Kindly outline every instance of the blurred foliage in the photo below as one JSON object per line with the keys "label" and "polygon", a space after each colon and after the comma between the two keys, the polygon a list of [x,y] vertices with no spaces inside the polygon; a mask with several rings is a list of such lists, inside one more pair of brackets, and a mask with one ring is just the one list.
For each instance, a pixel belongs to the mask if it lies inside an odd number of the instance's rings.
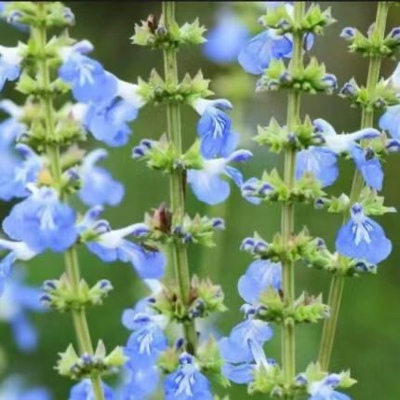
{"label": "blurred foliage", "polygon": [[[332,366],[332,370],[350,369],[359,383],[349,392],[354,399],[383,398],[393,400],[400,398],[400,387],[397,383],[397,372],[400,368],[400,342],[397,335],[400,330],[400,268],[399,215],[393,214],[379,219],[395,245],[392,255],[379,269],[378,275],[349,280],[346,284]],[[218,325],[221,333],[226,333],[242,318],[238,310],[241,303],[236,288],[238,278],[250,262],[249,256],[239,250],[240,240],[256,231],[269,239],[279,228],[279,206],[255,206],[243,200],[235,189],[227,203],[210,209],[196,201],[192,194],[188,192],[187,207],[190,213],[207,213],[210,217],[225,214],[227,229],[220,237],[217,248],[201,250],[193,246],[190,250],[190,269],[202,276],[209,273],[213,280],[220,283],[226,292],[226,303],[231,309],[222,315]],[[160,15],[161,2],[66,2],[76,16],[77,26],[71,30],[72,37],[89,39],[95,46],[94,57],[102,62],[104,66],[122,79],[135,82],[138,76],[147,78],[152,68],[162,71],[162,54],[158,51],[152,51],[129,44],[135,24],[151,13]],[[144,213],[168,198],[168,183],[166,178],[130,158],[132,147],[145,137],[157,138],[165,131],[165,111],[163,105],[154,109],[150,106],[143,109],[134,125],[130,144],[122,149],[111,149],[106,164],[115,176],[126,184],[126,196],[120,207],[107,209],[106,216],[115,228],[144,218]],[[66,398],[71,382],[57,375],[53,368],[59,351],[64,350],[73,337],[70,315],[51,313],[32,316],[40,332],[40,346],[34,354],[24,355],[17,352],[8,326],[1,324],[0,343],[6,351],[9,372],[23,373],[31,383],[45,384],[52,389],[57,400]],[[115,289],[102,307],[90,309],[88,314],[93,340],[103,339],[109,349],[124,343],[130,334],[120,323],[122,311],[133,304],[143,294],[145,289],[129,266],[120,264],[103,265],[83,248],[80,257],[83,274],[90,284],[102,278],[111,279]],[[345,26],[356,26],[365,33],[375,16],[376,2],[327,2],[325,6],[332,6],[332,16],[339,21],[326,30],[326,36],[319,37],[312,51],[315,56],[326,64],[328,71],[337,75],[339,86],[353,77],[359,82],[366,82],[367,62],[361,56],[347,53],[345,41],[338,37]],[[236,101],[233,116],[237,129],[242,135],[241,147],[250,148],[255,154],[253,161],[243,168],[245,177],[259,176],[263,169],[281,168],[282,160],[249,140],[256,134],[258,124],[265,126],[273,115],[283,124],[286,110],[285,93],[273,94],[262,93],[242,103]],[[306,96],[302,104],[302,112],[330,121],[339,132],[357,130],[361,113],[338,96]],[[306,224],[311,233],[323,237],[332,248],[335,235],[341,221],[339,216],[325,214],[308,207],[297,207],[296,224],[299,230]],[[303,370],[307,364],[317,356],[321,328],[320,324],[301,326],[297,331],[298,371]],[[184,48],[179,55],[180,76],[187,72],[194,75],[200,67],[207,79],[223,74],[227,69],[213,65],[201,56],[200,47]],[[58,278],[64,269],[59,255],[46,254],[29,263],[29,281],[39,285],[44,279]],[[179,2],[177,6],[178,22],[191,21],[198,15],[203,24],[210,27],[215,21],[215,11],[221,4],[217,2]],[[303,289],[315,294],[323,292],[326,300],[330,277],[321,272],[299,268],[297,274],[298,295]],[[387,162],[384,194],[388,205],[398,206],[400,199],[397,170],[400,166],[400,157],[391,156]],[[337,194],[350,189],[353,167],[349,162],[343,162],[340,178],[328,192]],[[187,147],[195,135],[197,117],[192,109],[183,111],[183,126]],[[4,23],[0,25],[1,45],[12,46],[25,35]],[[276,335],[266,348],[268,356],[279,358],[279,328]],[[220,82],[213,87],[219,97],[233,93],[229,83]],[[244,399],[245,389],[234,386],[228,392],[231,400]],[[389,16],[389,28],[395,26],[400,17],[400,11],[394,7]],[[388,76],[394,68],[394,61],[384,61],[382,76]],[[18,97],[9,85],[2,95],[18,101]],[[12,204],[1,204],[0,212],[5,215]],[[247,77],[241,72],[246,80],[256,81],[256,77]],[[92,140],[88,145],[94,147],[99,145]]]}

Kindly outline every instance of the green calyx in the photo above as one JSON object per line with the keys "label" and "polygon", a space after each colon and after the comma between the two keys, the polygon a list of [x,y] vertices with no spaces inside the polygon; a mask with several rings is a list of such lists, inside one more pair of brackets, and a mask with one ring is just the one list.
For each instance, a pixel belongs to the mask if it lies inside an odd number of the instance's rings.
{"label": "green calyx", "polygon": [[60,2],[44,2],[45,13],[40,11],[38,5],[39,2],[6,2],[3,14],[8,21],[22,24],[35,27],[41,27],[45,26],[46,28],[59,27],[66,27],[74,25],[74,17],[71,11]]}
{"label": "green calyx", "polygon": [[177,170],[201,169],[204,163],[200,151],[200,146],[199,141],[196,140],[195,142],[188,150],[185,154],[179,155],[174,146],[173,143],[169,142],[167,137],[164,133],[158,141],[152,141],[150,148],[146,147],[144,143],[149,141],[142,141],[138,146],[142,148],[146,148],[145,154],[140,156],[140,160],[145,161],[147,166],[151,169],[158,170],[168,173],[173,173]]}
{"label": "green calyx", "polygon": [[305,34],[310,33],[321,35],[323,34],[324,28],[337,21],[331,17],[331,9],[329,8],[323,11],[318,4],[312,4],[307,11],[300,22],[301,23],[296,24],[293,17],[284,2],[282,5],[277,7],[268,7],[265,15],[259,18],[263,25],[269,28],[275,29],[277,33],[282,35],[288,33],[301,33]]}
{"label": "green calyx", "polygon": [[81,310],[88,306],[101,305],[104,298],[108,296],[109,292],[113,289],[112,284],[107,280],[102,280],[95,284],[91,289],[83,279],[82,279],[77,290],[73,288],[66,274],[63,274],[59,280],[49,280],[44,282],[43,287],[44,293],[41,298],[42,303],[48,307],[63,312],[74,310]]}
{"label": "green calyx", "polygon": [[343,87],[339,93],[340,97],[350,100],[352,107],[360,107],[369,111],[381,110],[393,105],[399,104],[399,99],[397,96],[397,90],[393,87],[391,83],[381,79],[376,86],[368,89],[367,87],[363,86],[360,87],[353,78]]}
{"label": "green calyx", "polygon": [[214,236],[216,231],[224,229],[224,221],[218,218],[211,218],[197,214],[192,218],[186,214],[183,218],[182,224],[176,225],[173,219],[173,215],[169,209],[163,204],[160,207],[154,210],[153,214],[145,214],[145,222],[150,230],[149,239],[161,243],[166,244],[175,243],[179,245],[191,243],[198,244],[208,247],[214,247]]}
{"label": "green calyx", "polygon": [[137,93],[147,102],[152,102],[157,105],[163,103],[186,103],[190,105],[195,99],[208,97],[214,93],[208,89],[210,80],[204,79],[201,70],[193,78],[188,74],[186,74],[181,82],[176,85],[166,83],[160,75],[153,69],[147,82],[139,78],[138,81],[139,88]]}
{"label": "green calyx", "polygon": [[346,39],[349,43],[348,48],[350,52],[357,52],[366,57],[382,58],[383,57],[394,57],[400,47],[400,39],[399,35],[393,35],[391,31],[386,37],[378,29],[371,29],[366,36],[356,29],[354,28],[354,35]]}
{"label": "green calyx", "polygon": [[258,134],[252,139],[260,145],[268,146],[270,151],[275,153],[279,153],[282,151],[287,149],[300,150],[320,144],[320,139],[316,138],[315,133],[315,128],[309,116],[306,116],[303,122],[296,125],[291,131],[285,126],[280,126],[276,119],[272,118],[268,126],[264,127],[258,127]]}
{"label": "green calyx", "polygon": [[156,297],[151,305],[157,312],[167,317],[172,321],[176,321],[182,323],[186,323],[196,318],[203,318],[208,316],[213,313],[223,312],[227,310],[224,304],[224,295],[220,286],[212,284],[211,280],[201,280],[194,276],[191,281],[189,304],[184,304],[183,300],[181,299],[177,285],[174,283],[164,287]]}
{"label": "green calyx", "polygon": [[291,68],[287,68],[283,60],[273,59],[257,84],[257,91],[276,91],[286,89],[312,94],[322,93],[329,94],[333,93],[337,86],[336,78],[332,75],[327,73],[324,63],[318,63],[317,59],[313,57],[307,66],[300,65],[291,72]]}
{"label": "green calyx", "polygon": [[[384,197],[378,195],[376,191],[366,186],[362,191],[358,200],[358,201],[363,207],[364,215],[379,216],[389,213],[397,212],[394,207],[388,207],[384,205]],[[322,198],[318,200],[318,208],[325,208],[328,212],[348,215],[352,205],[348,196],[343,194],[338,197]]]}
{"label": "green calyx", "polygon": [[181,45],[192,44],[196,45],[205,42],[204,34],[206,30],[205,26],[201,26],[198,19],[195,20],[191,23],[186,23],[180,27],[175,21],[166,26],[162,15],[158,22],[157,19],[154,15],[149,15],[147,20],[135,25],[135,34],[131,37],[132,43],[141,46],[146,46],[155,49],[175,49],[181,46]]}
{"label": "green calyx", "polygon": [[244,195],[261,199],[264,202],[276,202],[291,203],[295,202],[306,203],[312,203],[317,199],[322,197],[326,194],[321,188],[321,183],[313,174],[307,173],[297,180],[295,182],[291,190],[280,176],[276,169],[274,169],[270,172],[264,172],[261,178],[257,181],[252,183],[251,186],[244,185],[242,191]]}
{"label": "green calyx", "polygon": [[83,354],[79,356],[72,345],[69,345],[66,351],[62,353],[59,353],[60,358],[55,368],[61,376],[67,376],[75,380],[80,380],[86,378],[102,376],[116,373],[125,363],[127,359],[124,354],[122,347],[118,346],[111,352],[107,356],[104,344],[100,339],[94,354],[95,355]]}

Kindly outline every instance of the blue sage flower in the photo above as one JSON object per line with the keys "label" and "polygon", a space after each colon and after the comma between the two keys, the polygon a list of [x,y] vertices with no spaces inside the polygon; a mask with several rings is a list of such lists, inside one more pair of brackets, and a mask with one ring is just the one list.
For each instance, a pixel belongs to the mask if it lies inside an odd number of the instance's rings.
{"label": "blue sage flower", "polygon": [[128,142],[131,131],[128,122],[134,121],[138,114],[138,109],[131,105],[128,101],[115,98],[110,102],[99,104],[99,103],[87,105],[80,103],[73,106],[72,113],[73,117],[81,123],[96,139],[101,141],[112,147],[119,147],[124,145]]}
{"label": "blue sage flower", "polygon": [[73,209],[59,200],[59,195],[54,189],[47,187],[38,188],[34,186],[30,186],[32,193],[29,197],[14,206],[9,214],[3,222],[3,229],[9,237],[15,240],[24,242],[37,253],[47,249],[57,252],[62,252],[74,244],[77,238],[77,231],[75,225],[75,213]]}
{"label": "blue sage flower", "polygon": [[224,201],[227,199],[230,193],[230,185],[221,177],[224,175],[232,179],[240,189],[243,182],[242,175],[238,169],[227,165],[231,162],[244,162],[252,157],[252,152],[245,150],[237,150],[226,158],[219,158],[210,160],[204,159],[203,162],[203,169],[199,170],[189,170],[187,174],[187,181],[190,185],[194,193],[199,200],[210,205],[214,205]]}
{"label": "blue sage flower", "polygon": [[379,127],[382,129],[387,130],[392,137],[396,139],[400,139],[400,105],[396,105],[392,106],[389,106],[379,120]]}
{"label": "blue sage flower", "polygon": [[238,290],[239,294],[247,303],[254,304],[258,303],[260,294],[269,287],[279,290],[281,289],[282,281],[282,267],[280,263],[274,263],[268,260],[259,259],[252,262],[244,275],[241,276],[238,282]]}
{"label": "blue sage flower", "polygon": [[178,370],[166,376],[164,383],[165,400],[212,400],[213,396],[210,389],[210,384],[207,378],[199,371],[199,367],[197,366],[193,357],[187,353],[183,353],[179,358],[179,365]]}
{"label": "blue sage flower", "polygon": [[2,90],[6,81],[14,81],[18,79],[20,75],[21,71],[21,63],[23,59],[21,46],[13,47],[8,47],[0,46],[0,90]]}
{"label": "blue sage flower", "polygon": [[237,384],[248,384],[253,380],[254,374],[258,369],[262,368],[266,371],[268,371],[276,365],[275,360],[267,359],[262,346],[259,342],[249,339],[242,345],[247,347],[248,351],[249,357],[245,359],[239,358],[235,352],[237,348],[234,346],[228,346],[222,349],[221,355],[225,362],[221,371],[226,378]]}
{"label": "blue sage flower", "polygon": [[298,181],[305,173],[311,173],[321,182],[321,186],[324,187],[331,185],[335,182],[339,174],[339,170],[337,164],[337,156],[334,152],[327,148],[315,146],[310,146],[308,149],[299,151],[296,156],[296,165],[295,176]]}
{"label": "blue sage flower", "polygon": [[38,252],[30,248],[26,243],[22,242],[16,242],[3,239],[0,239],[0,250],[10,251],[4,258],[0,260],[0,296],[3,291],[6,280],[11,273],[12,267],[17,260],[26,261],[30,260],[36,256]]}
{"label": "blue sage flower", "polygon": [[93,46],[88,40],[83,40],[71,46],[62,48],[59,52],[62,64],[58,71],[59,77],[64,81],[70,84],[72,88],[72,93],[76,101],[86,103],[91,102],[99,105],[104,102],[108,102],[116,96],[118,83],[116,78],[111,74],[104,70],[103,66],[97,61],[92,59],[85,55],[93,50]]}
{"label": "blue sage flower", "polygon": [[101,211],[101,208],[95,207],[88,212],[78,226],[78,230],[82,233],[86,230],[90,230],[97,234],[96,238],[85,243],[86,248],[106,263],[114,262],[118,260],[125,263],[129,262],[133,267],[142,279],[157,279],[163,277],[166,262],[164,255],[158,248],[134,243],[124,238],[130,234],[139,238],[150,231],[145,223],[138,223],[116,230],[112,230],[108,222],[104,220],[95,221]]}
{"label": "blue sage flower", "polygon": [[79,173],[82,182],[82,186],[79,192],[80,199],[88,206],[103,205],[107,204],[113,206],[118,205],[122,200],[124,193],[124,186],[119,182],[115,181],[110,173],[104,168],[95,165],[98,161],[107,157],[107,151],[103,149],[97,149],[86,155],[80,168]]}
{"label": "blue sage flower", "polygon": [[251,74],[260,75],[267,68],[273,59],[280,59],[284,57],[290,57],[292,53],[292,49],[293,45],[292,40],[288,34],[282,36],[277,34],[275,29],[267,29],[253,38],[244,45],[238,56],[238,61],[239,63],[245,71]]}
{"label": "blue sage flower", "polygon": [[201,117],[197,125],[197,132],[201,140],[201,145],[200,149],[203,157],[208,159],[220,156],[223,157],[227,157],[236,148],[238,137],[231,129],[231,120],[227,114],[223,111],[233,109],[232,105],[228,100],[222,99],[214,100],[198,99],[192,102],[193,108],[199,113]]}
{"label": "blue sage flower", "polygon": [[356,141],[364,139],[372,139],[380,136],[380,132],[372,128],[367,128],[348,134],[344,134],[338,135],[332,125],[322,119],[317,119],[313,121],[315,129],[315,137],[322,141],[323,146],[310,146],[308,149],[298,152],[296,158],[296,179],[300,179],[305,173],[312,173],[321,183],[323,187],[333,184],[336,180],[338,176],[337,155],[346,152],[351,152],[352,148],[356,145]]}
{"label": "blue sage flower", "polygon": [[208,59],[216,63],[225,64],[236,62],[240,50],[249,38],[250,34],[247,28],[234,13],[223,11],[217,16],[218,20],[216,26],[209,30],[207,36],[207,41],[203,47],[203,52]]}
{"label": "blue sage flower", "polygon": [[357,145],[352,147],[351,152],[354,161],[358,170],[362,175],[367,185],[378,191],[382,190],[384,176],[381,164],[379,160],[375,154],[372,149],[364,149]]}
{"label": "blue sage flower", "polygon": [[340,375],[336,374],[330,374],[321,380],[313,382],[308,386],[308,393],[311,395],[308,400],[351,400],[350,397],[342,393],[336,391],[335,389],[339,384],[341,380]]}
{"label": "blue sage flower", "polygon": [[23,116],[23,107],[20,107],[10,100],[5,99],[0,101],[0,110],[1,110],[10,115],[10,117],[0,123],[0,151],[6,150],[10,152],[14,147],[15,141],[19,139],[27,130],[27,126],[18,120]]}
{"label": "blue sage flower", "polygon": [[10,324],[16,344],[21,351],[28,352],[32,351],[36,348],[38,339],[37,331],[33,325],[29,320],[27,316],[28,311],[43,312],[44,310],[39,301],[41,290],[37,288],[26,285],[22,282],[22,277],[14,274],[5,283],[3,292],[0,298],[0,321],[4,321]]}
{"label": "blue sage flower", "polygon": [[[68,400],[87,400],[94,399],[95,397],[90,379],[85,379],[72,387],[70,393]],[[114,400],[114,393],[111,387],[103,383],[102,384],[103,392],[105,400]]]}
{"label": "blue sage flower", "polygon": [[252,318],[248,318],[248,319],[240,323],[233,328],[229,336],[221,339],[218,343],[219,350],[222,357],[226,362],[237,364],[250,362],[254,359],[252,351],[249,345],[249,342],[258,343],[261,347],[267,341],[271,339],[273,332],[268,323],[258,319]]}
{"label": "blue sage flower", "polygon": [[6,400],[50,400],[51,398],[50,392],[46,389],[42,387],[36,387],[29,389],[25,389],[23,379],[18,376],[14,375],[3,379],[0,388],[0,398]]}
{"label": "blue sage flower", "polygon": [[380,136],[380,132],[373,128],[366,128],[352,133],[344,134],[338,134],[333,127],[326,121],[322,119],[316,119],[312,122],[315,128],[315,136],[323,141],[326,147],[331,150],[335,153],[338,154],[346,152],[350,152],[352,147],[355,146],[357,141],[365,139],[372,139],[376,138]]}
{"label": "blue sage flower", "polygon": [[372,264],[377,264],[386,259],[389,255],[392,249],[392,244],[390,240],[386,238],[384,231],[380,225],[370,218],[365,216],[363,208],[360,204],[356,203],[351,207],[351,219],[341,227],[337,235],[336,242],[336,250],[343,255],[357,259],[364,259]]}
{"label": "blue sage flower", "polygon": [[7,168],[3,169],[3,173],[0,176],[0,200],[8,201],[15,197],[19,198],[28,196],[31,193],[27,190],[26,186],[31,183],[36,183],[44,164],[43,159],[39,156],[29,147],[23,144],[17,144],[15,148],[21,157],[21,159],[13,157],[9,160]]}
{"label": "blue sage flower", "polygon": [[125,371],[127,371],[127,376],[126,381],[122,389],[122,395],[124,400],[145,400],[149,398],[156,390],[160,380],[160,372],[157,366],[153,365],[151,366],[142,366],[138,368],[133,368],[131,367]]}
{"label": "blue sage flower", "polygon": [[[288,33],[283,35],[278,34],[276,29],[267,29],[256,36],[246,43],[240,52],[238,58],[239,63],[246,72],[257,75],[262,74],[265,69],[269,66],[270,62],[274,59],[290,58],[292,56],[293,44],[293,39],[292,35]],[[311,48],[314,41],[314,37],[311,33],[304,36],[304,45],[308,52]],[[286,3],[285,6],[288,14],[293,16],[294,10],[293,5]],[[276,2],[266,5],[271,8],[274,8],[283,3]]]}
{"label": "blue sage flower", "polygon": [[150,367],[155,364],[161,352],[167,349],[167,339],[163,330],[165,328],[167,321],[165,317],[161,315],[152,315],[148,313],[138,312],[128,309],[123,312],[122,322],[125,327],[133,331],[128,340],[125,350],[125,354],[129,359],[127,365],[130,369]]}

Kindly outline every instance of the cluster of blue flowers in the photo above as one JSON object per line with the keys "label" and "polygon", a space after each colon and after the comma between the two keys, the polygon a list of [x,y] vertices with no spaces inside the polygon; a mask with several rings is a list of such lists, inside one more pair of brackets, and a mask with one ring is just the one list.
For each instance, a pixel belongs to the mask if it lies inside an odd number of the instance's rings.
{"label": "cluster of blue flowers", "polygon": [[[272,245],[261,239],[249,237],[243,241],[241,249],[250,252],[256,258],[238,282],[238,291],[245,304],[241,307],[246,319],[234,327],[229,336],[222,338],[219,342],[220,352],[225,362],[221,372],[232,382],[249,385],[254,389],[258,384],[253,382],[257,377],[257,371],[263,369],[263,374],[267,375],[277,367],[276,361],[266,358],[263,348],[264,343],[272,337],[273,331],[263,316],[268,312],[265,303],[265,296],[272,292],[279,294],[282,290],[282,266],[280,262],[272,262],[267,256],[269,248],[273,254]],[[365,141],[382,140],[381,132],[371,127],[367,127],[352,133],[337,134],[333,126],[323,119],[319,118],[313,121],[312,145],[305,146],[296,153],[295,168],[295,178],[298,182],[305,177],[313,176],[321,189],[333,185],[339,175],[339,157],[343,156],[353,160],[357,170],[367,186],[375,193],[382,190],[384,176],[379,155],[374,147],[364,145]],[[221,13],[218,25],[209,34],[209,41],[204,47],[205,54],[213,61],[220,63],[228,63],[236,59],[245,71],[251,74],[260,75],[266,74],[272,61],[291,58],[293,54],[293,34],[284,32],[289,26],[288,20],[281,19],[278,30],[269,27],[249,40],[248,33],[238,17],[227,13]],[[386,259],[392,250],[392,245],[381,226],[368,216],[365,206],[359,202],[350,203],[350,199],[343,194],[341,199],[346,199],[345,206],[349,213],[349,218],[339,230],[336,239],[336,254],[375,266]],[[296,378],[296,385],[305,386],[310,399],[350,399],[347,395],[335,391],[343,379],[342,375],[332,374],[321,377],[320,381],[309,381],[305,374],[299,374]],[[400,110],[398,104],[388,108],[379,121],[379,127],[388,131],[392,138],[386,141],[382,152],[398,151],[398,125]],[[243,197],[253,204],[260,204],[262,199],[277,190],[273,182],[251,178],[242,183],[241,190]],[[267,5],[268,10],[275,10],[285,6],[287,15],[292,18],[294,14],[293,4],[272,2]],[[394,73],[385,83],[388,87],[398,90],[399,75],[400,68],[397,67]],[[303,49],[309,51],[314,43],[314,34],[308,31],[303,38]],[[332,87],[337,87],[336,77],[326,73],[322,80],[330,79]],[[224,47],[224,51],[218,52],[220,47]]]}
{"label": "cluster of blue flowers", "polygon": [[[112,285],[104,279],[91,289],[80,278],[78,268],[76,283],[69,269],[76,260],[75,247],[82,245],[104,263],[121,262],[130,264],[152,293],[122,314],[122,323],[131,333],[121,355],[117,350],[106,357],[84,351],[71,362],[73,350],[57,366],[60,373],[79,380],[70,391],[69,400],[97,399],[96,386],[100,366],[110,373],[122,365],[123,381],[116,391],[100,380],[98,388],[105,400],[150,398],[162,385],[165,400],[212,400],[211,375],[222,381],[248,385],[250,391],[279,396],[308,395],[309,400],[347,400],[351,399],[337,390],[352,384],[347,373],[336,374],[310,367],[287,384],[283,365],[265,355],[264,346],[274,335],[271,322],[287,323],[312,322],[329,316],[329,309],[313,299],[302,297],[293,304],[287,304],[283,278],[287,259],[313,261],[313,251],[337,264],[365,263],[374,267],[391,255],[392,245],[382,227],[368,215],[383,215],[377,193],[382,190],[384,175],[380,160],[381,153],[400,151],[400,105],[389,106],[378,122],[391,136],[389,140],[373,127],[364,127],[356,132],[338,134],[333,126],[322,118],[311,120],[306,139],[300,136],[290,121],[282,127],[279,146],[295,155],[290,186],[286,177],[277,184],[277,177],[243,179],[242,171],[231,165],[245,163],[253,156],[250,151],[238,148],[240,140],[228,113],[233,107],[229,100],[205,98],[212,93],[185,76],[185,92],[178,82],[155,88],[145,81],[134,84],[121,80],[88,55],[95,49],[88,40],[76,41],[61,35],[46,41],[47,28],[71,26],[75,20],[71,10],[59,3],[1,3],[2,17],[23,30],[30,26],[32,33],[29,44],[20,43],[15,47],[0,46],[0,90],[11,81],[27,98],[25,104],[18,105],[9,100],[0,100],[0,109],[10,116],[0,124],[0,200],[16,201],[1,225],[6,238],[0,239],[0,249],[7,253],[0,262],[0,319],[10,323],[18,346],[27,352],[35,348],[37,336],[26,315],[26,311],[44,311],[39,301],[39,290],[23,284],[15,268],[19,261],[27,262],[47,251],[66,254],[67,273],[57,281],[47,280],[43,286],[42,302],[61,311],[82,312],[87,305],[99,304]],[[189,217],[184,210],[185,186],[189,186],[198,200],[213,206],[227,200],[231,192],[230,179],[245,199],[254,204],[261,204],[262,200],[292,202],[317,193],[314,204],[321,209],[327,204],[345,214],[346,220],[337,233],[334,253],[329,253],[324,245],[313,246],[313,238],[293,235],[293,246],[279,237],[268,243],[256,235],[242,240],[241,249],[250,253],[254,259],[239,280],[237,289],[244,302],[241,308],[245,318],[217,342],[207,326],[214,314],[225,310],[221,287],[189,275],[186,246],[194,243],[212,246],[211,234],[226,227],[221,218]],[[97,164],[109,154],[103,147],[85,153],[76,146],[87,135],[111,147],[127,146],[132,133],[131,125],[142,107],[160,99],[170,108],[185,102],[199,114],[195,144],[184,154],[170,131],[158,140],[145,139],[132,149],[132,158],[146,160],[149,166],[171,174],[171,205],[159,208],[142,222],[113,229],[109,221],[100,217],[105,207],[120,205],[124,196],[124,186],[105,168]],[[252,38],[249,30],[232,11],[222,10],[216,27],[209,32],[204,51],[211,61],[224,64],[237,61],[245,72],[260,77],[257,90],[270,78],[269,67],[293,58],[301,42],[300,56],[312,48],[317,31],[311,23],[305,28],[294,21],[296,4],[269,2],[265,7],[267,15],[259,20],[265,29]],[[155,27],[148,23],[136,27],[134,43],[163,49],[165,57],[176,57],[177,46],[184,43],[202,43],[202,31],[197,22],[172,29],[174,18]],[[329,198],[323,190],[338,179],[340,157],[351,159],[373,198]],[[50,394],[39,388],[24,393],[13,383],[4,387],[6,399],[47,400]],[[336,77],[315,65],[314,92],[330,92],[337,87]],[[169,245],[174,256],[175,281],[168,285],[161,283],[167,264],[161,245]],[[296,67],[293,61],[288,68],[273,83],[286,89],[296,79]],[[397,96],[400,89],[400,68],[383,84]],[[58,94],[70,92],[74,101],[58,108],[53,101]],[[180,130],[179,110],[168,118],[168,130]],[[331,22],[327,15],[317,8],[313,15],[323,27]],[[77,211],[68,202],[73,195],[88,209]],[[355,85],[349,81],[341,91],[342,95],[356,93]],[[299,183],[308,178],[314,187],[306,195]],[[349,40],[355,37],[354,29],[346,28],[341,35]],[[275,23],[271,14],[287,16]],[[384,144],[377,150],[376,139]]]}
{"label": "cluster of blue flowers", "polygon": [[[4,201],[19,200],[11,209],[1,226],[8,238],[0,240],[0,247],[7,253],[0,262],[1,318],[11,324],[17,344],[24,350],[33,350],[37,340],[36,333],[26,316],[26,310],[43,310],[39,300],[40,291],[26,286],[10,277],[17,261],[28,261],[46,251],[64,253],[80,243],[84,243],[87,249],[105,263],[119,261],[131,264],[142,279],[157,279],[163,276],[166,261],[162,252],[153,244],[149,245],[146,238],[151,228],[144,223],[133,224],[119,229],[112,229],[108,220],[99,219],[105,205],[116,206],[123,200],[124,188],[104,167],[96,165],[108,155],[104,148],[94,150],[85,155],[71,145],[80,139],[69,140],[63,126],[72,126],[74,132],[90,132],[94,138],[111,147],[124,146],[132,133],[129,123],[135,120],[139,110],[145,103],[137,92],[137,86],[123,81],[104,69],[102,65],[88,55],[94,47],[87,39],[76,43],[59,38],[52,38],[52,52],[47,56],[58,60],[54,85],[70,89],[76,104],[68,104],[62,109],[55,111],[52,104],[36,96],[37,101],[29,99],[24,105],[18,105],[9,100],[2,100],[0,106],[9,116],[0,126],[0,144],[2,171],[0,190],[0,199]],[[46,63],[40,67],[41,60],[37,61],[34,69],[25,70],[26,59],[34,56],[27,45],[20,43],[15,47],[0,47],[0,84],[1,88],[8,82],[17,82],[22,86],[25,79],[37,80],[37,84],[51,85],[42,69],[50,68]],[[70,9],[55,3],[42,4],[28,3],[10,3],[3,5],[3,14],[8,21],[25,26],[35,18],[39,18],[43,7],[49,18],[57,16],[54,25],[67,26],[74,22],[74,17]],[[83,381],[71,390],[70,400],[88,398],[91,386],[90,381]],[[74,192],[85,206],[92,207],[82,216],[68,204],[67,197]],[[63,166],[59,153],[72,157],[72,165]],[[46,399],[35,392],[30,395],[18,395],[20,399]],[[51,298],[44,294],[41,300],[51,304]],[[38,127],[45,130],[41,137],[37,131]],[[112,398],[106,389],[106,398]]]}

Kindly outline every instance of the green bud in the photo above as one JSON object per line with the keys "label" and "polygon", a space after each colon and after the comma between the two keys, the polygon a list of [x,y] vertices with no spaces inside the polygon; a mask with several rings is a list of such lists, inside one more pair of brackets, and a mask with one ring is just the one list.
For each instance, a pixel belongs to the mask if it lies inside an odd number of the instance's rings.
{"label": "green bud", "polygon": [[44,282],[43,287],[44,293],[41,298],[42,302],[47,306],[62,312],[73,310],[79,310],[89,306],[97,305],[101,305],[103,300],[113,288],[111,284],[108,280],[102,280],[95,284],[91,289],[84,280],[80,281],[78,288],[73,288],[67,275],[63,274],[59,280],[49,280]]}
{"label": "green bud", "polygon": [[159,23],[153,15],[149,15],[146,21],[141,21],[141,25],[137,24],[135,26],[135,33],[131,38],[133,44],[144,46],[148,46],[154,49],[175,49],[182,45],[189,44],[200,44],[205,41],[204,34],[206,30],[204,26],[200,26],[199,20],[197,19],[191,23],[186,23],[181,27],[175,22],[167,27],[165,26],[163,17],[161,17]]}

